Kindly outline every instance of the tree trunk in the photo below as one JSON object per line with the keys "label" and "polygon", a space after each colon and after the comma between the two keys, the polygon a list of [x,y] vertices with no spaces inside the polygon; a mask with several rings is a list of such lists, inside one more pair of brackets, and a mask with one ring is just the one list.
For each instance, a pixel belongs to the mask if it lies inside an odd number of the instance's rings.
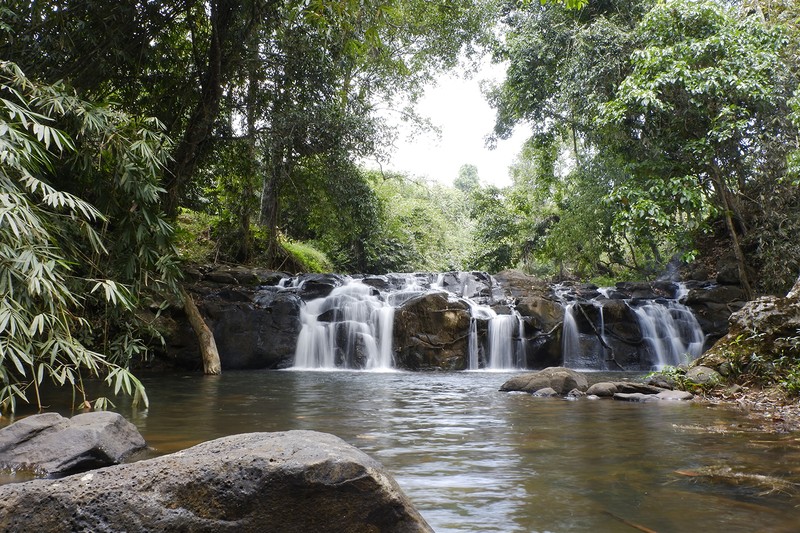
{"label": "tree trunk", "polygon": [[213,334],[205,322],[191,296],[183,289],[180,290],[184,301],[184,308],[191,325],[197,336],[199,341],[204,370],[204,374],[209,375],[217,375],[221,374],[221,366],[218,352]]}
{"label": "tree trunk", "polygon": [[267,266],[273,268],[278,267],[275,263],[277,258],[279,246],[278,237],[278,218],[279,202],[278,198],[279,188],[279,177],[275,175],[281,171],[273,168],[271,172],[265,174],[261,198],[260,213],[260,224],[266,228],[268,242],[266,255],[267,257]]}
{"label": "tree trunk", "polygon": [[738,236],[733,219],[733,208],[730,201],[728,188],[719,172],[718,168],[714,168],[713,173],[713,182],[723,210],[726,224],[732,242],[734,254],[736,258],[740,281],[747,300],[753,300],[753,291],[750,284],[746,269],[746,261],[740,245]]}
{"label": "tree trunk", "polygon": [[218,0],[211,3],[210,12],[211,35],[207,59],[201,81],[201,92],[198,101],[186,127],[184,134],[173,153],[173,160],[168,170],[165,186],[166,192],[164,210],[170,216],[176,215],[180,196],[186,183],[190,180],[211,135],[214,123],[218,115],[222,96],[227,58],[223,51],[230,38],[231,28],[237,5],[236,0]]}

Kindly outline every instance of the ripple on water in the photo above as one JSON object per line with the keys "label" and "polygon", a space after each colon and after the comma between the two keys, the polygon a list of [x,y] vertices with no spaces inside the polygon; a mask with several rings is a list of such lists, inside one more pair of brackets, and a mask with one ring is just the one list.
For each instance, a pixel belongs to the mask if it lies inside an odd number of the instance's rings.
{"label": "ripple on water", "polygon": [[[168,453],[208,439],[241,432],[307,429],[333,433],[382,461],[437,533],[470,532],[614,532],[636,531],[628,524],[663,532],[706,531],[710,532],[795,531],[800,520],[798,496],[747,484],[753,477],[741,476],[737,485],[709,475],[686,476],[687,472],[703,473],[705,468],[731,466],[743,474],[769,476],[800,487],[800,435],[766,435],[749,431],[747,420],[736,412],[690,405],[630,404],[625,402],[544,400],[496,391],[508,376],[492,373],[228,372],[216,379],[161,377],[144,378],[152,404],[148,412],[125,412],[159,453]],[[589,381],[608,379],[606,375],[592,374]]]}

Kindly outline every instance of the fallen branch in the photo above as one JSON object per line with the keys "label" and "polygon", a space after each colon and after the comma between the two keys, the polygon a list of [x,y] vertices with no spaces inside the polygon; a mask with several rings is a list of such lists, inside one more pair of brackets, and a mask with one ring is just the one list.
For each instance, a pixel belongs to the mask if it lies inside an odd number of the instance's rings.
{"label": "fallen branch", "polygon": [[213,334],[205,322],[191,296],[181,287],[181,293],[184,303],[184,308],[190,323],[198,338],[204,369],[204,374],[209,375],[217,375],[221,374],[221,366],[218,352]]}

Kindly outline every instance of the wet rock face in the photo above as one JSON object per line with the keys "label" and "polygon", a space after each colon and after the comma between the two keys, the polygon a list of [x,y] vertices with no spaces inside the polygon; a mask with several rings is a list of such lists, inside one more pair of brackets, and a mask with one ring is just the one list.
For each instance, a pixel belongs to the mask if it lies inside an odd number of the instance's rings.
{"label": "wet rock face", "polygon": [[[469,367],[470,306],[491,306],[490,314],[517,316],[512,333],[515,365],[533,369],[564,365],[576,368],[648,370],[661,359],[645,342],[636,314],[644,301],[676,302],[679,286],[671,281],[617,283],[616,287],[601,289],[591,284],[565,283],[570,293],[566,301],[573,303],[571,316],[577,327],[573,353],[563,355],[565,314],[563,297],[549,283],[516,271],[505,271],[493,277],[481,272],[390,274],[379,276],[355,276],[376,298],[395,308],[393,340],[395,367],[414,370],[459,370]],[[218,267],[196,272],[197,284],[189,288],[214,334],[224,370],[292,367],[302,324],[301,308],[312,301],[338,293],[349,279],[335,274],[308,274],[290,278],[288,274],[236,267]],[[737,286],[688,281],[680,298],[693,312],[706,339],[706,348],[727,332],[729,315],[743,305],[744,292]],[[181,367],[199,369],[201,365],[195,334],[178,317],[168,338],[170,358]],[[336,352],[334,361],[349,368],[362,368],[368,359],[366,347],[375,340],[357,337],[338,344],[355,347],[353,353]],[[490,360],[489,317],[485,310],[474,316],[477,335],[477,362],[482,368]],[[323,308],[316,320],[327,325],[344,320],[338,307]],[[337,326],[335,340],[342,341],[344,334]]]}
{"label": "wet rock face", "polygon": [[[286,368],[293,364],[296,341],[301,328],[300,317],[301,299],[294,291],[280,291],[275,287],[266,286],[244,287],[218,287],[196,286],[187,288],[194,296],[197,306],[214,335],[223,370],[270,368]],[[201,368],[201,361],[196,336],[181,312],[176,311],[167,340],[168,362],[178,367],[193,370]]]}
{"label": "wet rock face", "polygon": [[395,362],[397,367],[410,370],[428,370],[433,369],[462,370],[467,368],[468,340],[470,318],[468,305],[462,301],[448,299],[447,293],[436,292],[420,294],[406,301],[395,311],[394,332],[394,342]]}
{"label": "wet rock face", "polygon": [[55,413],[47,413],[26,417],[0,430],[0,465],[12,469],[22,468],[48,475],[62,475],[117,464],[133,453],[146,447],[145,441],[135,426],[116,413],[108,412],[94,412],[77,415],[69,419]]}
{"label": "wet rock face", "polygon": [[48,531],[255,532],[305,533],[310,531],[411,533],[432,531],[381,464],[333,435],[309,431],[291,431],[280,433],[254,433],[221,438],[169,455],[150,460],[105,468],[56,480],[38,480],[0,487],[0,531]]}
{"label": "wet rock face", "polygon": [[300,331],[300,298],[292,292],[280,292],[270,289],[239,292],[244,298],[234,299],[222,294],[207,295],[198,305],[209,326],[213,331],[223,370],[258,368],[284,368],[292,365],[295,351],[297,337]]}

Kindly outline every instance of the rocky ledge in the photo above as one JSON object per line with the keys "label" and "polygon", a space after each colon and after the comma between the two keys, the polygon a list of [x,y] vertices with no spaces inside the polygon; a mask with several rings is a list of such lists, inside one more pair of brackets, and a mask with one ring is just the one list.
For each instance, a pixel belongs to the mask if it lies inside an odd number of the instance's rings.
{"label": "rocky ledge", "polygon": [[566,397],[574,399],[579,397],[598,398],[608,397],[616,400],[634,402],[665,401],[684,401],[693,399],[694,395],[688,392],[671,390],[665,387],[648,384],[625,381],[611,382],[600,382],[589,386],[586,377],[576,371],[562,367],[550,367],[540,371],[527,373],[512,377],[500,386],[500,391],[509,392],[525,392],[537,397]]}
{"label": "rocky ledge", "polygon": [[252,433],[221,438],[169,455],[145,461],[108,467],[55,480],[43,479],[0,487],[0,531],[110,531],[276,532],[287,533],[317,531],[351,533],[380,531],[390,533],[431,532],[430,528],[378,462],[333,435],[307,431],[291,431],[279,433]]}

